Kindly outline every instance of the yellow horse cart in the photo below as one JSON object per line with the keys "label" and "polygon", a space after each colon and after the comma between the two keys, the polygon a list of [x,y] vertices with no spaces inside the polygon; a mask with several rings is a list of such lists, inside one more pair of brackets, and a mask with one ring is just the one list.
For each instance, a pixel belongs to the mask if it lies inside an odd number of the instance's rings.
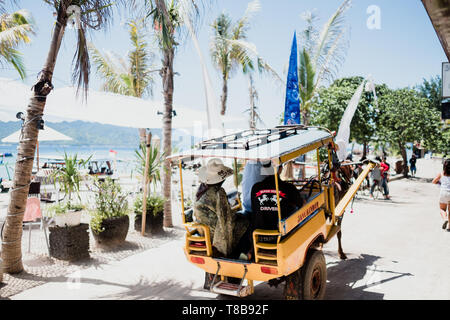
{"label": "yellow horse cart", "polygon": [[[340,221],[347,206],[353,198],[360,185],[375,164],[370,161],[339,202],[335,204],[335,184],[331,172],[333,167],[334,137],[332,133],[324,128],[298,126],[281,126],[270,129],[248,130],[218,138],[203,141],[194,149],[173,155],[169,157],[173,165],[179,165],[182,206],[182,215],[186,233],[184,252],[189,261],[215,277],[210,289],[214,293],[244,297],[254,293],[254,281],[286,282],[284,293],[286,299],[320,299],[324,297],[326,282],[326,266],[322,248],[340,229]],[[218,158],[234,162],[236,188],[238,164],[249,160],[262,161],[271,161],[275,173],[278,213],[278,230],[254,230],[252,235],[254,254],[252,261],[223,258],[213,256],[212,244],[208,226],[197,223],[188,218],[189,214],[185,212],[183,184],[183,167],[189,162],[207,158]],[[296,179],[292,181],[307,200],[302,208],[283,220],[280,209],[277,172],[279,166],[292,161],[305,154],[317,161],[312,179]],[[268,243],[259,241],[260,236],[273,236],[277,243]],[[239,195],[235,201],[236,205],[233,209],[237,211],[242,207]],[[237,278],[241,281],[227,282],[229,278]]]}

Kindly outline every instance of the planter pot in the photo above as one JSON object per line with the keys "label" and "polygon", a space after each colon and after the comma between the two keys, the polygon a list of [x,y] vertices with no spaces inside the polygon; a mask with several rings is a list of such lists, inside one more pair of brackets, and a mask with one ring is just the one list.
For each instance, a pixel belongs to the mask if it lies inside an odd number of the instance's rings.
{"label": "planter pot", "polygon": [[97,245],[104,246],[113,246],[118,245],[124,242],[128,232],[129,226],[129,216],[123,216],[121,217],[108,218],[102,221],[101,228],[105,231],[99,232],[101,233],[92,232]]}
{"label": "planter pot", "polygon": [[[163,226],[163,218],[164,218],[163,214],[159,214],[155,216],[152,214],[146,214],[146,218],[145,229],[146,233],[149,233],[153,235],[164,233]],[[141,232],[142,228],[142,215],[137,215],[136,214],[135,219],[134,227],[136,231]]]}
{"label": "planter pot", "polygon": [[64,226],[66,227],[53,226],[49,227],[49,239],[50,255],[55,258],[62,260],[73,261],[89,258],[89,225],[84,223],[76,226]]}
{"label": "planter pot", "polygon": [[56,226],[61,227],[62,227],[69,226],[67,227],[75,226],[79,225],[81,220],[81,212],[83,211],[68,211],[67,213],[54,216]]}

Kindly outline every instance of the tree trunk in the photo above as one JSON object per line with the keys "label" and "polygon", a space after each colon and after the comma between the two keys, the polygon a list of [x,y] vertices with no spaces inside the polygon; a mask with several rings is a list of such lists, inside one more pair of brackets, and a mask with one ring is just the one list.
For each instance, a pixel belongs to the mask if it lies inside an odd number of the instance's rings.
{"label": "tree trunk", "polygon": [[408,177],[408,168],[407,155],[405,147],[401,142],[399,142],[399,146],[401,153],[403,161],[403,170],[402,172],[404,177]]}
{"label": "tree trunk", "polygon": [[367,142],[364,142],[363,145],[363,153],[362,157],[365,158],[366,158],[367,154]]}
{"label": "tree trunk", "polygon": [[[172,127],[173,105],[173,90],[174,92],[173,72],[174,48],[164,49],[163,70],[162,74],[163,78],[163,88],[165,108],[163,118],[163,148],[165,156],[168,157],[171,153]],[[164,227],[173,227],[171,207],[171,170],[170,161],[166,159],[164,160],[163,181],[163,194],[165,199],[164,208]]]}
{"label": "tree trunk", "polygon": [[33,93],[26,111],[27,115],[23,125],[21,139],[19,143],[18,154],[15,166],[15,170],[13,184],[10,194],[10,200],[7,214],[2,236],[2,250],[3,268],[5,272],[12,273],[19,273],[23,270],[21,244],[23,216],[25,211],[36,147],[38,136],[37,122],[43,115],[47,96],[54,87],[51,82],[56,61],[67,22],[66,10],[72,0],[66,0],[61,3],[58,10],[58,15],[57,22],[54,27],[53,36],[45,65],[39,75],[36,83],[33,87]]}
{"label": "tree trunk", "polygon": [[227,79],[225,75],[223,77],[223,84],[221,100],[221,115],[225,115],[226,109],[226,105],[228,92]]}

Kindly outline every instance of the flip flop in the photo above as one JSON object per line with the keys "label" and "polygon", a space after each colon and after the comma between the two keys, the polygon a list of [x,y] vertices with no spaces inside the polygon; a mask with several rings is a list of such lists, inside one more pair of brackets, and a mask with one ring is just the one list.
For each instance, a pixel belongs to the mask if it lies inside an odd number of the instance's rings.
{"label": "flip flop", "polygon": [[[449,221],[445,221],[443,225],[442,224],[442,229],[446,229],[448,222]],[[449,231],[449,229],[446,230]]]}

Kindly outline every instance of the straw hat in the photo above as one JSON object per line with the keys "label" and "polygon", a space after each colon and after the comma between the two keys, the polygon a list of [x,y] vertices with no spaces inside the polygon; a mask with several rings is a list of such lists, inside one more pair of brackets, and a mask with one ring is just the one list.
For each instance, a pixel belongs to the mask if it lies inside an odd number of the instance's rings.
{"label": "straw hat", "polygon": [[230,176],[233,175],[233,169],[226,167],[220,159],[216,158],[209,160],[206,166],[199,169],[198,177],[200,182],[208,184],[215,184],[219,183],[223,181]]}

